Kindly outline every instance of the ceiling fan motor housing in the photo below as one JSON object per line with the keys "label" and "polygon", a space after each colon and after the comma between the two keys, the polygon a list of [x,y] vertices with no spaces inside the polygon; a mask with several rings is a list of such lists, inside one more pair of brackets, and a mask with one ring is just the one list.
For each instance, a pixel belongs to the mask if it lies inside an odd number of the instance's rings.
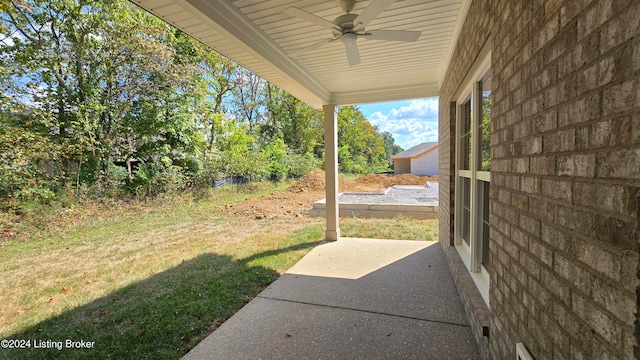
{"label": "ceiling fan motor housing", "polygon": [[339,16],[334,19],[333,23],[341,29],[341,33],[337,30],[333,30],[335,37],[343,34],[352,32],[354,26],[353,22],[357,17],[359,15],[347,13]]}

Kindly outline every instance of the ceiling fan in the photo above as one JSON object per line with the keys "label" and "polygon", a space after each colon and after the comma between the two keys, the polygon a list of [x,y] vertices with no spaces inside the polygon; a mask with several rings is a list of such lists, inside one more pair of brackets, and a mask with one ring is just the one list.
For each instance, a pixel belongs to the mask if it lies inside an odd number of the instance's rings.
{"label": "ceiling fan", "polygon": [[361,37],[372,40],[379,40],[413,42],[417,41],[421,34],[421,31],[381,30],[366,31],[365,27],[392,4],[397,0],[373,0],[359,15],[351,13],[355,4],[355,0],[339,0],[342,8],[345,13],[337,17],[331,22],[295,7],[288,8],[283,12],[289,15],[294,16],[320,26],[331,30],[333,36],[327,39],[289,53],[289,56],[295,57],[313,50],[318,49],[332,42],[339,40],[343,43],[345,48],[349,65],[354,66],[360,63],[360,57],[356,40]]}

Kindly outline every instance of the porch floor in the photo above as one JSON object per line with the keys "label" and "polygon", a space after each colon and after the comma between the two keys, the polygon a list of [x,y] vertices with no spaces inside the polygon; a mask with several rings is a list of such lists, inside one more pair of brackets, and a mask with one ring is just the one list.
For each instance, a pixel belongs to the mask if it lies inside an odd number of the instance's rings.
{"label": "porch floor", "polygon": [[479,355],[442,250],[436,242],[343,238],[337,242],[325,243],[315,248],[285,274],[273,283],[185,356],[186,360],[205,359],[480,359]]}

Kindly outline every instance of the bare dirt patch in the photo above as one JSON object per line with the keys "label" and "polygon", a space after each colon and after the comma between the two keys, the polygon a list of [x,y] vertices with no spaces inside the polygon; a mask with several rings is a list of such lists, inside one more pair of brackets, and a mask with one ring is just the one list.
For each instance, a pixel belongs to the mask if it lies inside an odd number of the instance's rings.
{"label": "bare dirt patch", "polygon": [[[233,205],[223,205],[224,209],[233,213],[257,219],[267,219],[283,217],[302,217],[307,215],[314,202],[325,197],[325,171],[317,169],[307,174],[284,191],[246,200]],[[370,174],[356,179],[339,179],[339,192],[376,192],[395,185],[422,185],[429,181],[437,181],[437,177],[420,176],[405,174],[391,176],[380,174]]]}

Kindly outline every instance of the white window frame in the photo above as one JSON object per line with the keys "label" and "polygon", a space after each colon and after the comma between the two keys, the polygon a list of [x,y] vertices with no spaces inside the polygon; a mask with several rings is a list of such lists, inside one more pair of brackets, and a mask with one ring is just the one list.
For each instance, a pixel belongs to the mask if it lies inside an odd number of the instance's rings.
{"label": "white window frame", "polygon": [[[476,241],[477,234],[482,234],[482,223],[481,212],[476,211],[482,203],[483,192],[478,184],[478,180],[490,183],[490,171],[479,171],[477,157],[481,154],[481,134],[477,131],[482,112],[482,98],[480,83],[491,71],[491,54],[489,50],[483,49],[481,55],[465,80],[464,85],[456,99],[456,123],[455,146],[456,165],[455,174],[455,206],[454,213],[455,217],[454,244],[487,306],[489,306],[489,297],[490,279],[488,270],[482,264],[482,249],[480,241]],[[460,140],[464,118],[464,105],[472,98],[471,141],[471,159],[468,170],[460,169],[462,161],[462,145]],[[470,220],[470,244],[463,240],[463,200],[462,177],[470,179],[470,205],[471,209]]]}

